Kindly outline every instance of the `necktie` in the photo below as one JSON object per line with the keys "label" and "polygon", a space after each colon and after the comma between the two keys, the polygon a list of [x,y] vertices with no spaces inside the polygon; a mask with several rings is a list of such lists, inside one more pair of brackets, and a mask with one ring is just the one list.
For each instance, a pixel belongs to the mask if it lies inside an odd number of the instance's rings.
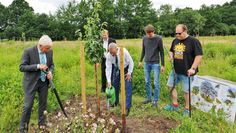
{"label": "necktie", "polygon": [[118,66],[118,56],[116,54],[115,59],[115,64],[117,68]]}
{"label": "necktie", "polygon": [[[46,61],[45,57],[43,53],[40,53],[40,64],[45,64],[46,66]],[[46,76],[44,72],[42,70],[41,72],[41,76],[40,77],[41,81],[45,82],[46,78]]]}

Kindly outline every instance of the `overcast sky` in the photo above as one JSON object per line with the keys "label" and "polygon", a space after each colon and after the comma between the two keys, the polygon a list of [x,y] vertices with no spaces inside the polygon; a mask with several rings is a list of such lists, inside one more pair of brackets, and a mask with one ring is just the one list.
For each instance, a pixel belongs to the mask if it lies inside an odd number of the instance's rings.
{"label": "overcast sky", "polygon": [[[202,4],[210,5],[215,4],[219,4],[221,5],[225,3],[225,2],[229,2],[233,0],[151,0],[154,6],[154,7],[158,9],[162,4],[171,4],[174,9],[178,7],[179,8],[191,7],[194,9],[199,9]],[[35,12],[40,13],[46,13],[48,14],[49,12],[54,13],[61,5],[66,4],[66,3],[71,0],[26,0],[29,4],[30,6],[34,8]],[[0,0],[0,1],[3,5],[8,6],[14,0]],[[76,0],[78,1],[80,0]]]}

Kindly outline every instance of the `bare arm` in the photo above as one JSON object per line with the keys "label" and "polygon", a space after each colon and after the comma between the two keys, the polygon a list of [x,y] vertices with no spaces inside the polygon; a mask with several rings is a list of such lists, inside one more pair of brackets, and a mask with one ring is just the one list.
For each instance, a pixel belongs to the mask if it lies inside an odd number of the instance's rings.
{"label": "bare arm", "polygon": [[194,60],[194,62],[191,67],[191,69],[196,69],[199,65],[201,63],[202,59],[203,56],[201,55],[197,55]]}

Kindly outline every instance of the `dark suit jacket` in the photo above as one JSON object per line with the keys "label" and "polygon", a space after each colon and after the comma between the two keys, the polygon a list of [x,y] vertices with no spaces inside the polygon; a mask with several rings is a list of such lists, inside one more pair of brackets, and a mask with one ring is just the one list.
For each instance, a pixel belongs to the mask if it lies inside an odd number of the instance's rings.
{"label": "dark suit jacket", "polygon": [[[116,40],[112,38],[108,38],[108,45],[107,50],[109,48],[109,44],[113,42],[114,43],[116,43]],[[102,42],[103,44],[103,39]]]}
{"label": "dark suit jacket", "polygon": [[[24,72],[23,85],[25,89],[26,90],[32,90],[35,86],[40,77],[41,70],[37,69],[37,64],[40,64],[40,62],[38,50],[37,46],[35,46],[27,49],[25,49],[25,50],[22,57],[21,63],[19,67],[20,71],[23,72]],[[47,63],[47,65],[49,68],[52,73],[54,68],[53,57],[53,51],[51,50],[46,53]]]}
{"label": "dark suit jacket", "polygon": [[116,43],[116,40],[112,38],[108,38],[108,47],[109,45],[109,44],[113,42],[114,43]]}

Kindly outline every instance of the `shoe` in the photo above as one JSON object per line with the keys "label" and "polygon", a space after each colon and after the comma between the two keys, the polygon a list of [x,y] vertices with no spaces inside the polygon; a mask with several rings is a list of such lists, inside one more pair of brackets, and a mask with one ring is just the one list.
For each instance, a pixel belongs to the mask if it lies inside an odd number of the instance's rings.
{"label": "shoe", "polygon": [[179,111],[181,109],[179,107],[175,107],[171,104],[166,105],[164,108],[164,109],[168,111]]}
{"label": "shoe", "polygon": [[188,109],[185,109],[183,112],[183,116],[189,116],[190,112]]}
{"label": "shoe", "polygon": [[20,129],[20,133],[26,133],[29,132],[25,129]]}
{"label": "shoe", "polygon": [[25,126],[20,128],[20,133],[27,133],[28,131],[28,124],[24,124],[24,125]]}
{"label": "shoe", "polygon": [[148,99],[144,101],[143,100],[142,104],[147,104],[152,102],[152,101]]}
{"label": "shoe", "polygon": [[157,108],[158,104],[157,106],[157,101],[153,101],[152,107],[153,106],[155,108]]}
{"label": "shoe", "polygon": [[128,116],[130,112],[130,108],[126,110],[126,118]]}

